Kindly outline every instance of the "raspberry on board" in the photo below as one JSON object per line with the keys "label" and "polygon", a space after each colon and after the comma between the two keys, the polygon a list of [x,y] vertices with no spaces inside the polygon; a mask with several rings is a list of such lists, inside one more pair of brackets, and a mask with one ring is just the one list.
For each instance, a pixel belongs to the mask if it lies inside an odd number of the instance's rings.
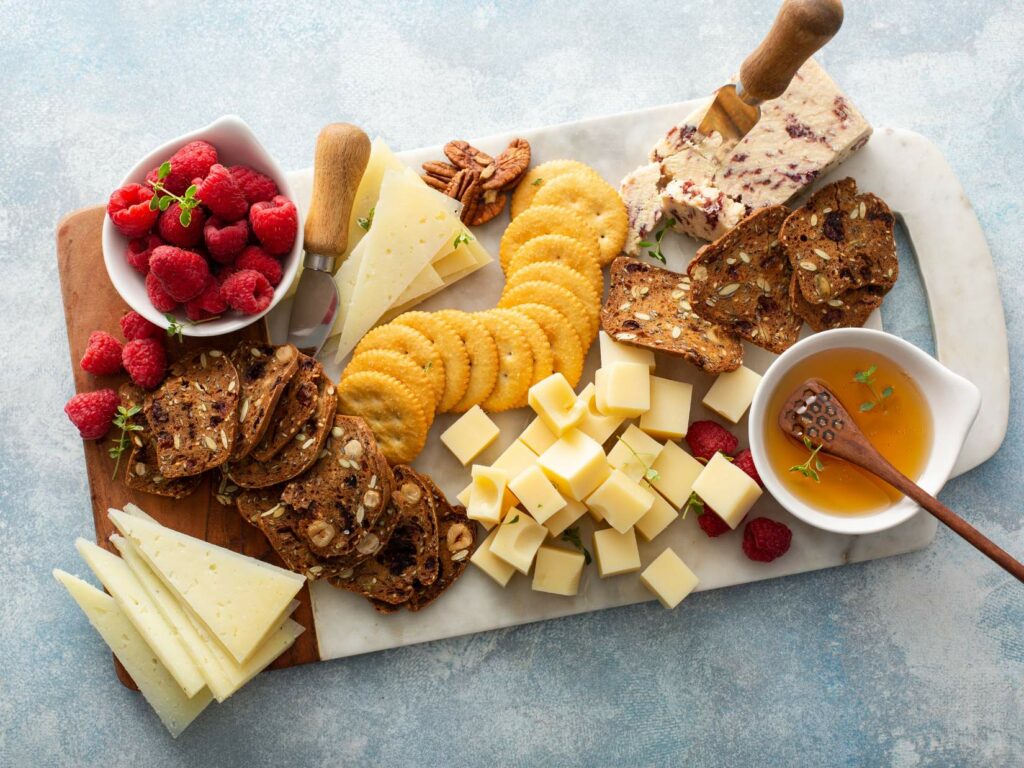
{"label": "raspberry on board", "polygon": [[156,234],[151,233],[141,237],[130,240],[126,252],[126,259],[129,265],[145,276],[149,271],[149,259],[154,248],[164,244],[163,240]]}
{"label": "raspberry on board", "polygon": [[227,278],[221,285],[221,294],[229,306],[244,314],[250,315],[262,312],[268,308],[274,296],[274,289],[263,275],[254,270],[242,270],[236,272]]}
{"label": "raspberry on board", "polygon": [[244,165],[235,165],[230,168],[231,175],[240,186],[247,202],[251,205],[258,202],[268,201],[279,194],[279,190],[275,182],[263,173]]}
{"label": "raspberry on board", "polygon": [[147,338],[131,340],[125,344],[122,353],[122,363],[134,383],[145,389],[153,389],[164,380],[166,368],[166,351],[163,343],[155,339]]}
{"label": "raspberry on board", "polygon": [[762,482],[753,459],[752,452],[748,449],[743,449],[736,454],[734,458],[734,465],[746,472],[763,490],[764,486]]}
{"label": "raspberry on board", "polygon": [[157,278],[167,294],[178,302],[185,302],[195,297],[203,290],[210,275],[209,267],[205,259],[195,252],[171,246],[161,246],[156,248],[150,258],[151,274]]}
{"label": "raspberry on board", "polygon": [[[135,311],[131,310],[127,312],[120,318],[119,323],[122,333],[126,340],[130,340],[146,338],[161,339],[165,338],[165,330],[151,322]],[[120,367],[120,352],[118,363]]]}
{"label": "raspberry on board", "polygon": [[204,288],[200,294],[186,303],[185,308],[187,318],[194,322],[205,320],[220,314],[227,309],[227,303],[221,295],[220,284],[214,276],[210,275]]}
{"label": "raspberry on board", "polygon": [[116,229],[124,236],[130,238],[139,238],[150,232],[157,221],[159,212],[150,208],[150,201],[154,194],[152,190],[142,184],[130,183],[115,190],[110,196],[107,206],[107,213]]}
{"label": "raspberry on board", "polygon": [[294,244],[298,229],[298,214],[295,205],[284,196],[278,195],[271,200],[256,203],[250,208],[249,219],[252,231],[267,252],[276,256],[288,253]]}
{"label": "raspberry on board", "polygon": [[760,562],[770,562],[786,553],[790,548],[792,537],[792,531],[784,524],[761,516],[748,522],[744,530],[742,548],[747,557],[752,560]]}
{"label": "raspberry on board", "polygon": [[174,311],[178,307],[179,302],[171,296],[164,288],[159,279],[151,271],[146,275],[145,282],[145,286],[148,298],[155,309],[165,313]]}
{"label": "raspberry on board", "polygon": [[262,248],[258,246],[248,246],[237,258],[234,265],[237,270],[254,270],[262,274],[272,286],[277,286],[282,280],[282,268],[280,262],[269,254]]}
{"label": "raspberry on board", "polygon": [[216,217],[212,217],[206,221],[203,231],[205,244],[211,259],[222,264],[230,264],[245,248],[249,239],[249,225],[246,217],[229,224]]}
{"label": "raspberry on board", "polygon": [[98,330],[91,333],[88,340],[87,348],[80,362],[82,369],[94,375],[111,375],[117,373],[121,370],[121,358],[122,344],[108,332]]}
{"label": "raspberry on board", "polygon": [[[216,148],[207,141],[197,140],[185,145],[174,153],[169,160],[171,168],[163,183],[164,187],[169,191],[177,195],[182,195],[195,178],[205,178],[209,172],[211,167],[218,162],[218,154]],[[150,172],[156,178],[156,169]]]}
{"label": "raspberry on board", "polygon": [[203,205],[210,210],[212,214],[225,221],[231,222],[244,218],[248,211],[249,205],[242,190],[226,166],[214,164],[207,175],[198,185],[196,195]]}
{"label": "raspberry on board", "polygon": [[717,537],[732,530],[726,522],[712,509],[705,505],[703,511],[699,512],[697,518],[698,524],[708,537]]}
{"label": "raspberry on board", "polygon": [[64,411],[73,424],[78,428],[80,435],[83,439],[92,440],[100,439],[105,436],[110,429],[120,401],[119,395],[112,389],[103,389],[98,391],[76,394],[64,405]]}
{"label": "raspberry on board", "polygon": [[735,451],[738,445],[738,439],[718,423],[710,420],[694,421],[689,427],[685,438],[694,457],[708,461],[719,451],[730,457]]}
{"label": "raspberry on board", "polygon": [[206,215],[201,207],[193,208],[191,212],[191,220],[188,227],[183,226],[180,221],[181,209],[179,202],[172,202],[166,210],[160,214],[157,224],[158,233],[167,243],[185,248],[193,248],[202,241]]}

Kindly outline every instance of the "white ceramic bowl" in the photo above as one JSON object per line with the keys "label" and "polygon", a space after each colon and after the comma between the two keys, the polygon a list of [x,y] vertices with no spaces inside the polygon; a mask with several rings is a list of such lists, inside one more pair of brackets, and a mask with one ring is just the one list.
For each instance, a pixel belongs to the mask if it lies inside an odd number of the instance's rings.
{"label": "white ceramic bowl", "polygon": [[888,358],[904,369],[919,387],[929,406],[933,437],[929,455],[917,484],[933,495],[937,494],[948,478],[981,405],[981,393],[974,384],[946,368],[925,352],[898,337],[879,331],[860,328],[847,328],[818,333],[800,341],[775,360],[765,374],[753,400],[749,421],[749,441],[755,463],[766,489],[794,516],[815,527],[843,534],[867,534],[891,528],[911,518],[921,507],[906,497],[884,510],[864,515],[837,515],[821,511],[798,498],[786,489],[766,455],[765,439],[766,429],[777,429],[777,414],[766,411],[780,381],[793,365],[810,356],[827,349],[852,348],[873,351]]}
{"label": "white ceramic bowl", "polygon": [[[189,142],[201,139],[212,143],[218,150],[218,162],[228,166],[238,164],[247,165],[269,176],[278,186],[280,193],[296,203],[298,212],[298,235],[291,251],[281,258],[283,277],[267,310],[257,315],[244,315],[231,311],[220,318],[192,325],[188,322],[181,307],[175,314],[182,323],[184,336],[209,337],[232,332],[247,326],[263,317],[284,297],[297,272],[302,256],[303,213],[283,171],[264,148],[247,124],[237,116],[227,115],[203,128],[176,138],[158,147],[143,158],[118,184],[143,183],[147,172],[169,158],[177,150]],[[105,216],[102,231],[102,245],[107,272],[116,290],[131,308],[158,326],[166,328],[168,324],[164,314],[152,306],[146,293],[144,277],[127,263],[125,256],[128,241],[113,225],[109,218]]]}

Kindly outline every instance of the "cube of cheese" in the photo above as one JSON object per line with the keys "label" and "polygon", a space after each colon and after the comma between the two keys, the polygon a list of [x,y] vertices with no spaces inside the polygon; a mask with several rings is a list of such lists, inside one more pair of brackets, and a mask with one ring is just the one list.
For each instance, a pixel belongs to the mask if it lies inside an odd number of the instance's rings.
{"label": "cube of cheese", "polygon": [[616,341],[602,329],[599,333],[600,357],[602,368],[617,362],[627,362],[640,363],[648,366],[652,373],[655,369],[656,361],[652,350],[627,345]]}
{"label": "cube of cheese", "polygon": [[668,548],[643,570],[640,576],[641,581],[659,600],[666,609],[673,609],[698,585],[698,578],[675,553],[672,549]]}
{"label": "cube of cheese", "polygon": [[537,551],[546,538],[548,533],[546,528],[535,521],[531,516],[517,508],[512,508],[496,531],[490,548],[490,552],[524,574],[529,572]]}
{"label": "cube of cheese", "polygon": [[685,436],[689,422],[692,388],[691,384],[660,377],[652,376],[650,380],[650,409],[641,415],[639,425],[643,431],[660,439],[680,439]]}
{"label": "cube of cheese", "polygon": [[706,407],[733,423],[738,423],[750,405],[761,379],[761,375],[741,365],[738,369],[718,376],[704,397],[702,403]]}
{"label": "cube of cheese", "polygon": [[704,471],[704,466],[675,442],[670,441],[665,443],[660,453],[653,464],[649,479],[651,485],[673,505],[678,509],[684,505],[689,497],[695,480]]}
{"label": "cube of cheese", "polygon": [[644,364],[628,362],[617,362],[606,368],[602,368],[595,372],[595,393],[597,408],[602,414],[633,418],[639,416],[650,408],[650,369]]}
{"label": "cube of cheese", "polygon": [[600,445],[585,434],[573,429],[560,438],[538,458],[537,462],[562,494],[573,500],[582,501],[599,485],[607,478],[611,471],[604,453]]}
{"label": "cube of cheese", "polygon": [[509,489],[537,522],[543,524],[554,514],[566,506],[566,501],[537,464],[532,464],[511,480],[509,484]]}
{"label": "cube of cheese", "polygon": [[497,426],[477,404],[464,414],[441,434],[441,440],[464,466],[468,464],[493,443],[498,436],[500,431]]}
{"label": "cube of cheese", "polygon": [[598,410],[596,402],[596,387],[595,383],[590,383],[579,393],[578,400],[585,404],[584,412],[577,429],[603,445],[622,423],[626,417],[606,415]]}
{"label": "cube of cheese", "polygon": [[520,435],[518,439],[528,447],[536,454],[539,455],[549,448],[558,438],[547,426],[542,419],[538,416],[531,423]]}
{"label": "cube of cheese", "polygon": [[552,537],[558,537],[577,521],[587,510],[585,504],[581,502],[573,500],[565,500],[566,504],[563,508],[547,519],[544,524]]}
{"label": "cube of cheese", "polygon": [[536,463],[537,454],[518,439],[511,443],[491,465],[494,469],[499,469],[507,473],[510,479],[514,477],[530,466]]}
{"label": "cube of cheese", "polygon": [[673,522],[678,518],[678,511],[663,497],[643,481],[640,486],[651,491],[654,497],[654,503],[648,512],[634,524],[634,528],[643,540],[651,541],[659,535]]}
{"label": "cube of cheese", "polygon": [[612,528],[599,530],[594,532],[593,541],[595,558],[598,566],[599,575],[604,578],[640,570],[641,562],[635,534],[632,528],[623,533],[619,532]]}
{"label": "cube of cheese", "polygon": [[635,425],[631,424],[617,439],[613,448],[608,454],[608,459],[610,466],[621,471],[635,481],[640,481],[649,475],[653,475],[653,466],[662,452],[663,448],[662,444],[646,434]]}
{"label": "cube of cheese", "polygon": [[490,547],[501,528],[495,528],[477,548],[471,557],[470,562],[479,568],[501,586],[505,587],[515,572],[515,568],[503,560],[494,555]]}
{"label": "cube of cheese", "polygon": [[579,422],[583,415],[585,404],[578,402],[576,394],[562,373],[555,373],[530,387],[528,394],[528,401],[530,406],[544,422],[552,433],[559,437]]}
{"label": "cube of cheese", "polygon": [[655,501],[653,492],[643,488],[635,481],[626,476],[622,471],[615,469],[608,477],[586,500],[587,506],[596,512],[617,531],[624,533],[628,530],[651,509]]}
{"label": "cube of cheese", "polygon": [[475,464],[472,469],[472,476],[473,480],[467,507],[467,515],[470,519],[477,520],[488,526],[492,526],[501,521],[504,512],[503,501],[509,477],[505,471]]}
{"label": "cube of cheese", "polygon": [[693,483],[692,490],[724,520],[734,530],[763,492],[755,481],[742,470],[729,461],[722,453],[716,453]]}
{"label": "cube of cheese", "polygon": [[532,586],[533,590],[557,595],[570,596],[577,594],[586,558],[582,552],[551,546],[541,546],[537,553]]}

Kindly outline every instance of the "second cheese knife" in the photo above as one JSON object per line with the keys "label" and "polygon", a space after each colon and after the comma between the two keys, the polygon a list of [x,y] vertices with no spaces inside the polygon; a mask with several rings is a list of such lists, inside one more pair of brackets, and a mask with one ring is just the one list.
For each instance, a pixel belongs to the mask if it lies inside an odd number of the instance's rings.
{"label": "second cheese knife", "polygon": [[304,228],[305,253],[302,271],[293,301],[290,319],[288,341],[305,354],[315,356],[321,349],[335,323],[339,308],[339,292],[333,276],[334,268],[347,247],[349,219],[354,196],[369,159],[370,143],[366,133],[351,124],[337,123],[325,126],[318,135],[315,154],[312,197]]}
{"label": "second cheese knife", "polygon": [[707,137],[717,131],[723,137],[723,143],[731,145],[741,140],[760,120],[760,103],[782,96],[799,67],[837,33],[843,21],[843,8],[841,0],[784,0],[772,27],[762,42],[743,62],[737,83],[730,83],[720,88],[697,130]]}

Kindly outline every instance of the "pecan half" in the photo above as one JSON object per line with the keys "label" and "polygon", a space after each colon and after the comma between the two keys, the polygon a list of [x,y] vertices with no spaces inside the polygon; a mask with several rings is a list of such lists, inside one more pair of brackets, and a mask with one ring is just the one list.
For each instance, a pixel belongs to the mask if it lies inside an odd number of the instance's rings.
{"label": "pecan half", "polygon": [[463,169],[454,175],[445,190],[445,194],[460,201],[464,206],[460,217],[465,224],[470,224],[478,214],[483,192],[480,179],[480,171],[473,169]]}
{"label": "pecan half", "polygon": [[531,149],[528,140],[516,137],[498,157],[495,162],[495,172],[485,180],[484,189],[495,189],[506,191],[515,187],[528,169],[531,158]]}
{"label": "pecan half", "polygon": [[474,217],[469,223],[470,226],[479,226],[488,222],[493,219],[501,213],[505,206],[507,201],[507,195],[493,190],[485,190],[480,199],[480,203]]}
{"label": "pecan half", "polygon": [[446,144],[443,151],[446,156],[454,165],[463,170],[472,169],[480,171],[494,163],[494,158],[462,140],[455,140]]}

